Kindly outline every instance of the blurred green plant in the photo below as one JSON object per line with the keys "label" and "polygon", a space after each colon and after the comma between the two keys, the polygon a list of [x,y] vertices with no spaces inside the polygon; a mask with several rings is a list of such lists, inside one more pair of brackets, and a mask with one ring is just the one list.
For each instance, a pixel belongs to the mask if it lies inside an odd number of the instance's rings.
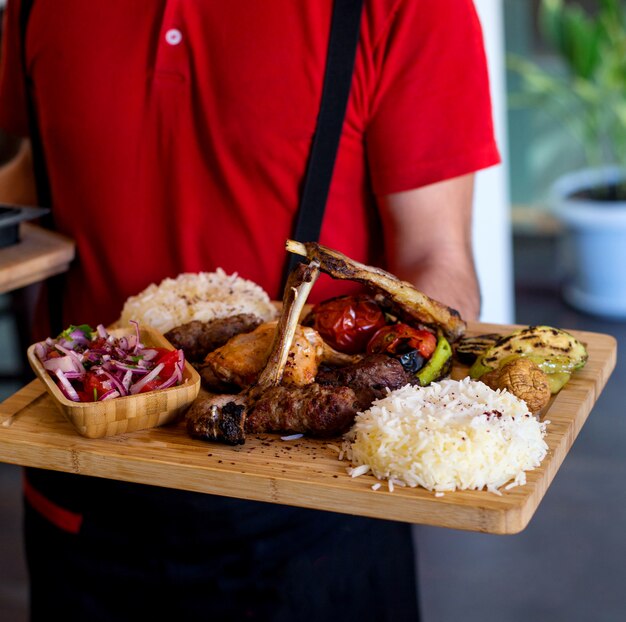
{"label": "blurred green plant", "polygon": [[520,77],[520,92],[510,95],[511,106],[535,107],[550,113],[574,135],[581,145],[585,159],[590,167],[616,163],[626,167],[626,11],[621,0],[599,0],[597,10],[590,12],[575,3],[566,3],[562,0],[541,0],[539,12],[539,26],[541,34],[556,53],[561,63],[558,69],[545,67],[518,55],[509,55],[506,66]]}

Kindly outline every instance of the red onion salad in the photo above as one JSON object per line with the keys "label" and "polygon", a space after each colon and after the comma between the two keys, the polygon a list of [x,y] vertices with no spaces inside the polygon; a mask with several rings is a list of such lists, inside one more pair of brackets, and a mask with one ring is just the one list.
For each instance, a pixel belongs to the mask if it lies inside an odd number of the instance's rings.
{"label": "red onion salad", "polygon": [[181,384],[183,380],[184,354],[182,350],[173,350],[161,347],[146,346],[141,342],[138,322],[130,321],[135,327],[135,332],[118,338],[108,332],[103,325],[98,325],[94,331],[89,325],[70,326],[55,339],[49,338],[34,345],[34,352],[44,367],[55,380],[62,393],[70,400],[77,402],[95,402],[167,388]]}

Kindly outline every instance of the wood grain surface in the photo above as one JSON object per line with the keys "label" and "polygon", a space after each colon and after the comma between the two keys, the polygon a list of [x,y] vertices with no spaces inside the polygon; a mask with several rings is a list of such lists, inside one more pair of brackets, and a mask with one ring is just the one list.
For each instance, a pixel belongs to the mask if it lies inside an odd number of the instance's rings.
{"label": "wood grain surface", "polygon": [[66,271],[74,257],[75,251],[74,242],[62,235],[42,228],[30,223],[22,223],[20,227],[20,241],[13,245],[0,249],[0,293],[8,292],[43,280]]}
{"label": "wood grain surface", "polygon": [[[233,447],[191,439],[186,433],[182,423],[99,439],[81,437],[58,410],[41,382],[35,380],[0,405],[0,461],[16,464],[221,495],[452,528],[500,534],[518,533],[527,526],[604,387],[615,365],[617,346],[614,337],[597,333],[570,331],[588,346],[589,361],[552,400],[541,416],[551,421],[547,429],[548,455],[538,469],[528,472],[527,484],[496,495],[485,491],[458,491],[440,496],[421,488],[397,488],[390,493],[385,483],[376,491],[371,488],[377,481],[371,474],[352,479],[346,472],[347,463],[338,461],[337,451],[338,441],[322,441],[303,438],[289,441],[275,435],[256,435],[249,437],[243,446]],[[471,324],[468,333],[509,332],[515,327],[489,324]],[[462,378],[466,370],[458,367],[453,370],[453,377]]]}

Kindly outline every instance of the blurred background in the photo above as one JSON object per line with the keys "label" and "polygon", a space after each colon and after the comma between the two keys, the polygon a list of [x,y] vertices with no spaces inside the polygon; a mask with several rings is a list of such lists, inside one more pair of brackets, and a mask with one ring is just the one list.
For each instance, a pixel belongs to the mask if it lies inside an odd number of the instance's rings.
{"label": "blurred background", "polygon": [[[482,319],[489,322],[551,325],[614,335],[621,346],[626,333],[625,241],[620,240],[626,207],[619,202],[620,174],[606,182],[614,191],[611,199],[593,196],[583,187],[583,206],[575,206],[573,216],[565,213],[565,199],[555,194],[554,183],[574,171],[620,166],[622,130],[626,134],[626,27],[618,12],[626,11],[625,0],[474,0],[483,25],[491,76],[495,126],[504,163],[478,175],[474,240],[484,300]],[[626,365],[619,350],[617,368],[529,526],[520,535],[497,536],[426,527],[416,527],[423,622],[561,622],[617,622],[626,619],[626,488],[626,420],[620,388],[626,381]],[[21,540],[20,468],[0,463],[0,621],[26,622],[27,582]],[[23,384],[25,375],[16,319],[17,295],[0,294],[0,399],[5,399]],[[0,134],[0,160],[5,161],[15,152],[15,142]],[[600,258],[600,267],[591,266],[590,275],[602,275],[605,281],[597,285],[587,273],[586,261]],[[611,237],[598,230],[605,223]],[[579,239],[591,231],[592,242]]]}

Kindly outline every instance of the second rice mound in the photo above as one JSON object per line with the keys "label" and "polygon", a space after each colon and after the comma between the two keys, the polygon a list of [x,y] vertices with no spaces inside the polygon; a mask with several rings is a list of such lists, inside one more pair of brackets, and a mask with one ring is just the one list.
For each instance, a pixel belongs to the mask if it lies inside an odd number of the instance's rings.
{"label": "second rice mound", "polygon": [[241,313],[253,314],[265,321],[272,321],[277,315],[277,311],[266,292],[256,283],[239,277],[236,273],[229,275],[219,268],[215,272],[183,273],[175,278],[166,278],[158,285],[152,284],[138,294],[129,298],[124,305],[121,316],[121,323],[125,324],[132,320],[150,326],[163,333],[193,320],[208,321]]}
{"label": "second rice mound", "polygon": [[529,412],[524,402],[506,391],[494,391],[481,382],[466,378],[460,381],[448,379],[423,388],[406,386],[373,403],[369,409],[357,415],[354,426],[345,437],[343,456],[351,461],[350,474],[354,477],[371,472],[378,479],[387,480],[391,491],[395,485],[415,487],[420,486],[437,493],[458,490],[486,490],[500,495],[501,486],[508,488],[526,483],[526,472],[539,466],[547,453],[548,447],[544,440],[548,421],[541,422]]}

